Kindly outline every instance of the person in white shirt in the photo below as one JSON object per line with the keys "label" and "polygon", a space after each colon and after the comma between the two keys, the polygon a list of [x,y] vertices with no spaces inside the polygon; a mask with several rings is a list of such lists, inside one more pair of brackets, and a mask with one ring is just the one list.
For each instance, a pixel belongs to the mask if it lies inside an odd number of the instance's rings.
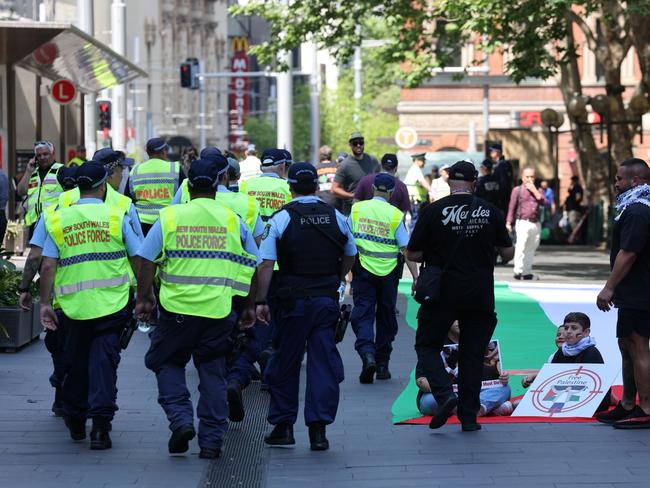
{"label": "person in white shirt", "polygon": [[432,181],[431,185],[431,189],[429,191],[429,198],[431,202],[433,202],[442,198],[449,195],[451,191],[448,183],[449,175],[449,164],[445,164],[439,168],[439,177]]}
{"label": "person in white shirt", "polygon": [[246,180],[260,175],[261,173],[260,167],[261,163],[260,159],[256,155],[256,146],[253,144],[249,144],[245,152],[246,158],[240,162],[240,166],[241,172],[240,183]]}

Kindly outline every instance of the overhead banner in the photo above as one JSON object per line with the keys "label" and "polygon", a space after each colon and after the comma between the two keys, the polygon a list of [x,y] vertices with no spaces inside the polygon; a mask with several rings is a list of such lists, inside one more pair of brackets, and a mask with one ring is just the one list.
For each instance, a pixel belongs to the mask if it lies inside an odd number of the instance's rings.
{"label": "overhead banner", "polygon": [[[229,94],[229,149],[234,152],[240,152],[245,150],[248,143],[248,138],[245,128],[245,124],[249,111],[249,77],[236,77],[231,78]],[[248,39],[239,37],[232,40],[232,48],[233,54],[231,64],[231,71],[234,73],[244,73],[250,71],[250,61],[248,55],[249,44]]]}

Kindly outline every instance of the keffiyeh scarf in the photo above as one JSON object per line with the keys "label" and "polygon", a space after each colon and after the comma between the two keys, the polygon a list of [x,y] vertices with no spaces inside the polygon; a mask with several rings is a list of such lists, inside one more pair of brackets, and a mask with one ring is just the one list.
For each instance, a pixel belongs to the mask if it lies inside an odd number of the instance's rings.
{"label": "keffiyeh scarf", "polygon": [[616,209],[618,213],[615,217],[615,220],[618,221],[625,210],[628,206],[636,203],[640,203],[650,207],[650,185],[644,184],[630,189],[617,197]]}
{"label": "keffiyeh scarf", "polygon": [[592,336],[588,336],[581,339],[580,341],[573,345],[569,345],[567,342],[563,343],[562,348],[562,352],[564,356],[576,356],[582,352],[589,347],[597,345],[595,340]]}

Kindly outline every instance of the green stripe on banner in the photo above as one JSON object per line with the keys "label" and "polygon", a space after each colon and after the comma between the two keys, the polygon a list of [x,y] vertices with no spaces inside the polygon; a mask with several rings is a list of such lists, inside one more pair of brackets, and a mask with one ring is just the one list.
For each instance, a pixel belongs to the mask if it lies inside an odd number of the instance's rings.
{"label": "green stripe on banner", "polygon": [[[547,360],[550,354],[555,351],[554,340],[557,328],[549,319],[539,304],[533,299],[524,294],[512,291],[506,283],[495,283],[496,307],[498,322],[493,338],[500,341],[502,364],[504,370],[521,369],[539,369]],[[415,364],[408,384],[392,405],[391,411],[394,423],[422,416],[416,407],[417,388],[414,377]],[[399,292],[407,296],[408,302],[405,318],[408,325],[415,330],[417,326],[417,313],[419,306],[411,296],[411,280],[400,280]],[[521,385],[521,376],[510,376],[510,384],[513,397],[523,394],[525,390]]]}

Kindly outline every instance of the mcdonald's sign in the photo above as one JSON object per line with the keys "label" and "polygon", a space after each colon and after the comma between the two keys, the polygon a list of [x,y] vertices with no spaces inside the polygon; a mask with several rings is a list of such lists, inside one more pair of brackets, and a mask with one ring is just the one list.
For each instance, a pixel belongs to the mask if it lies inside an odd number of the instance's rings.
{"label": "mcdonald's sign", "polygon": [[[249,77],[234,77],[231,80],[229,91],[229,149],[234,152],[239,152],[244,150],[248,143],[247,135],[244,127],[249,111]],[[233,53],[231,63],[231,70],[234,73],[247,72],[250,70],[250,61],[247,54],[249,46],[248,38],[237,37],[232,39],[232,47]]]}

